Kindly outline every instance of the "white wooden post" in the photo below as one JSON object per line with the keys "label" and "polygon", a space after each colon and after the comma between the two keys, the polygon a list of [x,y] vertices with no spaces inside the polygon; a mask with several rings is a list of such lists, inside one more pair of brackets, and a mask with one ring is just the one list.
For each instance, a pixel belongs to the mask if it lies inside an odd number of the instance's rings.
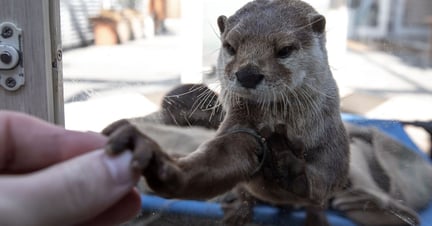
{"label": "white wooden post", "polygon": [[0,109],[5,109],[19,111],[27,113],[57,124],[64,125],[63,102],[63,98],[61,60],[60,24],[59,1],[55,0],[0,0],[0,23],[5,22],[10,22],[14,24],[22,30],[22,61],[24,68],[25,84],[16,91],[8,91],[0,86]]}
{"label": "white wooden post", "polygon": [[202,82],[203,64],[202,66],[203,58],[203,1],[199,0],[193,1],[189,0],[181,1],[181,18],[182,22],[181,39],[181,50],[182,52],[180,61],[182,66],[181,77],[181,83],[195,83]]}

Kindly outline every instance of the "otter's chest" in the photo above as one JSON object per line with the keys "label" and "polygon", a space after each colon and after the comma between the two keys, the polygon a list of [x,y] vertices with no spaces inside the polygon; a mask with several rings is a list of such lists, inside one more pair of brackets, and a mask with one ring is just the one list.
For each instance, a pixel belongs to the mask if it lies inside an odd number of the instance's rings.
{"label": "otter's chest", "polygon": [[283,125],[286,129],[285,134],[289,137],[293,137],[298,138],[305,143],[315,143],[315,141],[319,136],[319,132],[322,131],[321,125],[312,121],[308,121],[301,117],[285,117],[278,115],[274,115],[268,116],[257,118],[255,125],[257,129],[270,128],[273,132],[278,126]]}

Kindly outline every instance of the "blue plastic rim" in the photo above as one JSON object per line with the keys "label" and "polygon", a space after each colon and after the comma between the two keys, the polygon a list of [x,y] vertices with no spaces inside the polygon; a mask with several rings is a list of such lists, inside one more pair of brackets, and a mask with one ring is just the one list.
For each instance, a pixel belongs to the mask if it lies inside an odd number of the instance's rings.
{"label": "blue plastic rim", "polygon": [[[157,196],[142,194],[141,196],[142,210],[145,212],[155,212],[177,214],[213,219],[223,219],[223,212],[219,203],[211,202],[187,200],[165,199]],[[397,121],[387,120],[367,119],[359,116],[348,114],[342,114],[343,120],[357,125],[370,126],[374,126],[405,145],[426,159],[430,160],[428,156],[417,147],[404,130],[402,124]],[[276,225],[302,225],[305,218],[305,212],[296,210],[288,212],[282,210],[271,206],[256,206],[254,209],[254,222],[259,223],[264,223]],[[332,226],[354,226],[355,224],[337,212],[332,211],[328,211],[327,216],[329,221]],[[428,207],[419,213],[421,218],[422,226],[432,226],[432,202]]]}
{"label": "blue plastic rim", "polygon": [[[146,212],[152,212],[176,214],[212,219],[217,219],[219,220],[223,218],[223,212],[220,203],[188,200],[165,199],[157,196],[141,194],[142,210]],[[254,217],[253,221],[257,223],[263,223],[277,225],[301,225],[305,218],[305,212],[301,211],[295,211],[285,212],[281,209],[269,206],[262,205],[254,207]],[[337,213],[328,211],[328,218],[332,226],[354,226],[355,224]]]}

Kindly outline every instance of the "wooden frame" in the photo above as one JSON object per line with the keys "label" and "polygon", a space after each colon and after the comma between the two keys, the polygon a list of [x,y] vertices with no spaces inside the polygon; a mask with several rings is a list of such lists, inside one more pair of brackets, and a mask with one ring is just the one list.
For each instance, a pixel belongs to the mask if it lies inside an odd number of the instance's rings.
{"label": "wooden frame", "polygon": [[63,83],[62,78],[61,56],[60,9],[58,0],[0,0],[0,22],[12,22],[18,27],[22,29],[23,37],[23,51],[22,58],[24,66],[25,80],[25,85],[17,90],[12,92],[4,89],[0,87],[0,109],[4,109],[24,112],[35,116],[56,124],[64,125]]}

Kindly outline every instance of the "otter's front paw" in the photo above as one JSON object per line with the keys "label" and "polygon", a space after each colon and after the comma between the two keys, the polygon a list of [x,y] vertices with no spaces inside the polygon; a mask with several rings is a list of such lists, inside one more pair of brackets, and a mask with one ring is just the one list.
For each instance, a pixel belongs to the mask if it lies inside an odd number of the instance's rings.
{"label": "otter's front paw", "polygon": [[111,155],[115,155],[127,150],[133,152],[132,168],[136,170],[143,171],[148,167],[150,161],[156,154],[161,152],[159,145],[150,138],[143,134],[134,126],[130,122],[126,120],[121,120],[112,124],[106,128],[102,132],[103,134],[108,136],[109,138],[105,148],[107,153]]}
{"label": "otter's front paw", "polygon": [[103,134],[107,135],[109,138],[106,148],[107,153],[114,155],[127,150],[133,152],[133,157],[131,165],[133,169],[141,173],[146,179],[149,186],[156,192],[161,195],[170,196],[179,188],[175,186],[181,184],[180,170],[173,159],[161,149],[159,145],[149,137],[139,131],[136,127],[126,120],[121,120],[112,124],[103,130]]}
{"label": "otter's front paw", "polygon": [[309,186],[306,171],[305,149],[301,140],[296,137],[288,137],[287,133],[287,129],[285,125],[277,125],[274,131],[272,132],[265,128],[261,131],[262,135],[266,138],[267,144],[271,153],[269,159],[269,164],[265,167],[268,175],[276,179],[277,182],[282,188],[302,197],[307,197],[309,194]]}

